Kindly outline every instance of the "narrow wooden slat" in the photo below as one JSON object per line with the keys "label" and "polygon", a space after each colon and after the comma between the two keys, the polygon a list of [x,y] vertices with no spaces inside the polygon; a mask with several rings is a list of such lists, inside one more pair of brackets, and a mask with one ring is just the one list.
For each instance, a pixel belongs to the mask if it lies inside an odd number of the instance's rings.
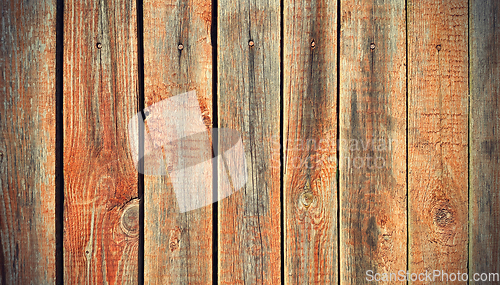
{"label": "narrow wooden slat", "polygon": [[[280,176],[279,153],[280,115],[280,1],[246,0],[238,1],[220,0],[218,4],[218,105],[219,127],[237,130],[241,134],[245,150],[248,180],[244,187],[219,203],[218,279],[220,284],[281,284],[280,247]],[[221,174],[224,167],[219,167]]]}
{"label": "narrow wooden slat", "polygon": [[117,1],[84,0],[80,1],[65,1],[64,32],[64,180],[65,184],[64,227],[64,279],[67,284],[135,284],[138,276],[137,261],[139,227],[137,191],[138,176],[132,158],[127,130],[129,121],[138,110],[137,79],[137,29],[135,0]]}
{"label": "narrow wooden slat", "polygon": [[[195,91],[198,102],[183,102],[200,106],[199,114],[195,113],[193,118],[176,118],[179,134],[165,133],[161,125],[153,126],[146,117],[147,138],[155,138],[166,141],[181,133],[190,133],[190,119],[197,120],[202,117],[206,126],[207,136],[211,136],[208,130],[212,124],[212,57],[211,34],[212,5],[210,0],[187,0],[175,1],[145,0],[144,5],[144,38],[145,102],[146,107],[191,91]],[[181,212],[183,205],[196,197],[187,195],[187,201],[178,199],[179,191],[190,191],[186,189],[175,189],[171,179],[189,180],[183,185],[189,188],[195,188],[202,184],[212,196],[212,173],[202,173],[197,177],[170,177],[171,170],[167,169],[168,175],[146,175],[144,204],[145,218],[145,284],[212,284],[212,204],[186,212]],[[155,156],[145,160],[145,170],[154,164]],[[170,106],[167,116],[177,116],[171,112],[184,106],[176,107]],[[163,160],[173,156],[164,152]],[[151,118],[160,114],[146,114]],[[178,162],[187,158],[177,157]],[[187,155],[179,152],[179,156]]]}
{"label": "narrow wooden slat", "polygon": [[467,34],[468,0],[428,0],[418,1],[410,0],[408,4],[408,61],[409,65],[408,98],[408,186],[409,208],[409,270],[416,273],[428,270],[441,270],[446,273],[467,272],[468,184],[467,166],[468,104],[468,63]]}
{"label": "narrow wooden slat", "polygon": [[[406,89],[406,31],[405,0],[378,1],[358,0],[341,2],[340,110],[340,210],[340,270],[341,282],[349,284],[373,281],[375,273],[386,274],[388,284],[394,284],[397,276],[389,274],[406,269],[406,248],[407,243],[406,220]],[[377,279],[382,279],[385,275],[378,275]]]}
{"label": "narrow wooden slat", "polygon": [[[284,206],[286,237],[285,236],[286,254],[284,284],[336,284],[338,279],[337,222],[337,121],[337,1],[307,1],[291,0],[284,3],[284,60],[283,64],[284,104],[283,142],[284,154]],[[274,159],[279,159],[279,149],[274,149]]]}
{"label": "narrow wooden slat", "polygon": [[493,0],[472,0],[470,4],[470,28],[469,32],[470,42],[470,170],[470,220],[469,267],[470,273],[500,273],[500,132],[500,2]]}
{"label": "narrow wooden slat", "polygon": [[0,284],[54,284],[55,280],[55,100],[56,10],[56,1],[25,1],[7,0],[0,3],[0,12],[2,20],[0,26],[0,200]]}

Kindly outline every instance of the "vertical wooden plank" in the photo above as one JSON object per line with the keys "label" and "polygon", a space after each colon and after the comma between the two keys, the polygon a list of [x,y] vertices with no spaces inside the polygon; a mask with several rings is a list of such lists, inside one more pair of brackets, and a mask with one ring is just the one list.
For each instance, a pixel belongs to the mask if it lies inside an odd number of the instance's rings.
{"label": "vertical wooden plank", "polygon": [[129,121],[138,110],[137,79],[137,29],[135,0],[115,1],[84,0],[80,1],[65,1],[64,36],[64,171],[65,193],[64,218],[64,276],[66,284],[136,284],[138,275],[137,260],[139,225],[138,221],[137,174],[132,158],[127,130]]}
{"label": "vertical wooden plank", "polygon": [[[374,273],[387,274],[388,285],[396,282],[396,276],[390,274],[406,269],[407,234],[406,229],[406,121],[406,32],[405,0],[384,0],[341,1],[341,40],[340,83],[340,191],[341,198],[340,234],[340,269],[341,281],[350,284],[375,280]],[[379,275],[380,280],[385,275]]]}
{"label": "vertical wooden plank", "polygon": [[0,167],[0,284],[53,284],[55,280],[55,100],[56,11],[56,1],[23,1],[7,0],[0,3],[0,12],[2,19],[0,25]]}
{"label": "vertical wooden plank", "polygon": [[[284,210],[286,254],[284,284],[332,284],[338,282],[337,221],[337,114],[337,1],[318,0],[314,1],[301,1],[291,0],[284,3],[284,61],[283,65],[284,105],[283,141],[284,155]],[[279,149],[275,149],[274,159],[279,158]]]}
{"label": "vertical wooden plank", "polygon": [[409,212],[409,272],[423,272],[434,269],[449,273],[454,272],[467,272],[468,182],[467,168],[468,102],[468,65],[467,34],[468,0],[429,0],[417,1],[409,0],[408,5],[408,54],[409,70],[408,93],[408,178]]}
{"label": "vertical wooden plank", "polygon": [[220,0],[218,4],[218,103],[219,127],[237,130],[242,136],[246,157],[248,180],[244,187],[219,203],[219,284],[277,284],[281,283],[280,224],[280,172],[279,159],[273,159],[273,154],[279,150],[280,118],[280,2],[276,0],[238,1]]}
{"label": "vertical wooden plank", "polygon": [[[212,5],[210,0],[187,0],[173,1],[145,0],[144,5],[144,38],[145,102],[146,107],[189,91],[196,91],[200,113],[206,126],[207,137],[212,123],[212,46],[211,39]],[[180,201],[170,175],[145,175],[145,199],[144,203],[145,215],[145,284],[210,284],[212,280],[212,206],[210,205],[186,212],[181,212],[184,201]],[[185,183],[195,188],[197,183],[203,183],[208,192],[212,191],[212,173],[205,173],[198,177],[179,177],[192,181]],[[153,138],[173,138],[174,134],[164,133],[161,128],[156,128],[146,120],[147,136]],[[189,133],[189,122],[180,118],[177,122],[179,133]],[[145,159],[145,168],[154,163],[155,158]],[[170,155],[163,150],[164,159]],[[149,114],[150,122],[156,114]],[[188,195],[186,199],[196,199]]]}
{"label": "vertical wooden plank", "polygon": [[482,1],[472,0],[470,4],[470,104],[470,217],[469,269],[471,274],[476,273],[500,273],[500,132],[500,48],[500,2],[493,0],[486,0]]}

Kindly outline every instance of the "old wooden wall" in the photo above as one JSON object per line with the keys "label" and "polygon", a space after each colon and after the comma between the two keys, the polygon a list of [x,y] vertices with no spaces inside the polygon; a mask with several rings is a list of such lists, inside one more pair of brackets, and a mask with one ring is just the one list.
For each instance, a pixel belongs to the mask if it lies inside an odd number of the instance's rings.
{"label": "old wooden wall", "polygon": [[[500,3],[496,0],[144,0],[60,0],[26,1],[4,0],[0,7],[0,284],[366,284],[369,270],[375,273],[421,272],[437,270],[449,273],[468,272],[472,285],[475,273],[500,273]],[[143,175],[137,171],[129,136],[129,120],[144,108],[188,91],[195,91],[206,128],[232,128],[241,134],[245,152],[248,180],[242,189],[216,203],[182,213],[169,175]],[[211,192],[220,180],[200,173],[202,181]],[[150,124],[147,131],[161,133]],[[376,283],[407,283],[401,280]],[[224,163],[219,161],[219,176]]]}

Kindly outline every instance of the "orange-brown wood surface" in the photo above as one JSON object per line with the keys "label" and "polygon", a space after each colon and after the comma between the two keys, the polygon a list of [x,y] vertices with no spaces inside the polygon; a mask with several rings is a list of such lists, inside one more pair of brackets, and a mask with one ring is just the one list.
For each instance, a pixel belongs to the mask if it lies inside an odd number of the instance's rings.
{"label": "orange-brown wood surface", "polygon": [[139,214],[137,176],[133,161],[128,136],[128,122],[138,110],[137,77],[137,29],[135,1],[107,1],[86,0],[82,1],[66,1],[64,20],[64,231],[64,280],[66,284],[137,284],[138,268]]}
{"label": "orange-brown wood surface", "polygon": [[[212,14],[211,1],[203,0],[162,1],[146,0],[144,4],[144,61],[145,83],[145,108],[166,99],[192,91],[196,92],[199,108],[199,114],[206,126],[207,137],[212,123],[212,46],[210,34]],[[188,191],[188,189],[174,189],[171,175],[145,175],[144,221],[145,263],[144,275],[146,284],[212,284],[212,204],[186,212],[181,212],[182,204],[190,203],[190,199],[197,199],[187,195],[186,200],[178,199],[178,191]],[[153,139],[175,140],[174,136],[189,132],[189,124],[198,117],[175,119],[178,125],[177,134],[163,133],[160,125],[152,124],[155,114],[149,114],[146,118],[146,134]],[[196,177],[180,177],[190,181],[183,184],[188,188],[196,188],[195,183],[201,183],[211,197],[212,177],[211,173],[202,173]],[[163,159],[173,158],[181,163],[190,163],[184,158],[166,153],[163,148]],[[154,161],[153,157],[145,160],[145,170]]]}
{"label": "orange-brown wood surface", "polygon": [[[406,101],[406,29],[405,2],[400,0],[382,1],[358,1],[341,1],[340,92],[340,212],[340,268],[341,282],[347,284],[357,283],[371,279],[370,275],[396,272],[406,269],[407,234],[406,229]],[[388,284],[396,283],[394,278]]]}
{"label": "orange-brown wood surface", "polygon": [[[335,1],[292,1],[285,1],[284,22],[283,101],[283,111],[284,191],[285,255],[284,284],[332,284],[338,281],[337,217],[337,98],[337,5]],[[275,159],[279,158],[279,149],[275,148],[273,154]]]}
{"label": "orange-brown wood surface", "polygon": [[468,42],[467,35],[468,1],[464,0],[447,1],[446,0],[408,1],[408,147],[409,247],[409,271],[419,273],[428,270],[441,270],[445,272],[467,272],[468,214],[468,175],[467,171],[468,159],[467,143],[468,127]]}
{"label": "orange-brown wood surface", "polygon": [[55,240],[55,86],[56,78],[55,69],[56,47],[56,1],[27,1],[6,0],[0,4],[1,21],[0,26],[0,284],[54,284],[56,275]]}
{"label": "orange-brown wood surface", "polygon": [[469,260],[469,274],[473,279],[475,273],[500,273],[500,48],[500,2],[495,0],[481,1],[470,1],[469,15],[470,61],[470,128],[469,136],[470,148],[470,162],[469,166],[470,188],[469,219],[470,223]]}
{"label": "orange-brown wood surface", "polygon": [[[0,7],[0,284],[328,284],[403,283],[402,276],[422,278],[420,273],[449,273],[431,281],[409,281],[416,284],[461,283],[467,271],[470,284],[478,284],[478,277],[489,283],[500,282],[500,2],[494,0],[124,0],[3,0]],[[228,128],[240,134],[245,161],[229,151]],[[227,129],[212,137],[211,127]],[[244,175],[247,183],[239,187]]]}
{"label": "orange-brown wood surface", "polygon": [[237,130],[241,134],[245,150],[248,175],[248,181],[244,187],[225,199],[220,201],[218,207],[218,272],[219,284],[277,284],[281,283],[280,204],[280,164],[275,152],[279,152],[280,130],[280,40],[280,1],[246,0],[238,1],[222,0],[218,4],[218,117],[219,127]]}

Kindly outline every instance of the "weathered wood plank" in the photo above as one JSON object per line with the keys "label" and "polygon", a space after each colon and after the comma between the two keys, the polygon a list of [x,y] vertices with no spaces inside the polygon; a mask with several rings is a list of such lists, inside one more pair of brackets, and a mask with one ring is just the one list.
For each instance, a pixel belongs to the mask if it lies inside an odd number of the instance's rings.
{"label": "weathered wood plank", "polygon": [[112,0],[106,1],[87,0],[83,1],[65,1],[64,34],[64,180],[65,184],[64,227],[64,278],[66,284],[137,284],[138,240],[139,234],[137,188],[138,176],[133,162],[127,130],[129,121],[138,110],[137,77],[137,29],[135,0],[118,1]]}
{"label": "weathered wood plank", "polygon": [[358,0],[341,2],[340,113],[340,205],[341,212],[340,221],[340,270],[341,282],[349,284],[364,282],[371,279],[375,273],[387,273],[390,281],[381,283],[393,284],[397,279],[389,274],[406,269],[407,234],[406,229],[406,122],[406,30],[405,1],[401,0],[380,1]]}
{"label": "weathered wood plank", "polygon": [[0,3],[0,12],[2,19],[0,26],[0,204],[0,284],[54,284],[55,279],[55,98],[56,12],[56,1],[23,1],[7,0]]}
{"label": "weathered wood plank", "polygon": [[[144,7],[145,106],[147,107],[166,99],[191,91],[196,92],[197,102],[183,102],[189,105],[196,104],[199,108],[192,118],[175,118],[178,134],[166,133],[162,129],[166,125],[156,125],[152,121],[157,114],[147,114],[146,122],[148,137],[165,141],[191,134],[191,124],[202,117],[208,137],[212,121],[212,48],[211,38],[212,5],[210,0],[189,0],[173,1],[145,0]],[[177,177],[168,169],[168,175],[146,175],[144,204],[145,216],[145,284],[212,284],[212,204],[186,212],[182,211],[184,206],[197,198],[191,195],[186,195],[184,200],[179,197],[179,191],[188,193],[189,189],[175,189],[173,178],[188,188],[197,188],[201,185],[208,190],[206,194],[212,199],[212,173],[197,173],[197,177]],[[163,159],[174,158],[178,167],[189,163],[189,153],[181,150],[176,154],[167,153],[163,148]],[[211,152],[209,148],[194,156],[209,156],[205,159],[211,159]],[[149,168],[157,157],[145,158],[145,169]],[[176,107],[170,106],[168,116],[179,116],[172,112],[186,105]]]}
{"label": "weathered wood plank", "polygon": [[[280,130],[280,2],[276,0],[264,1],[260,0],[254,1],[244,0],[238,1],[220,0],[218,4],[218,105],[219,127],[237,130],[241,134],[245,150],[248,175],[248,181],[244,187],[219,203],[219,262],[219,284],[277,284],[281,283],[280,246],[280,172],[279,159],[273,159],[273,155],[279,142]],[[220,174],[223,169],[219,167]]]}
{"label": "weathered wood plank", "polygon": [[467,34],[468,0],[428,0],[418,1],[410,0],[408,4],[408,60],[409,64],[408,99],[408,177],[409,215],[409,270],[416,273],[434,269],[446,272],[467,272],[468,184],[467,166],[468,104],[468,43]]}
{"label": "weathered wood plank", "polygon": [[[284,105],[283,141],[284,155],[284,210],[286,255],[281,258],[286,258],[284,272],[284,284],[332,284],[338,282],[337,219],[337,113],[337,1],[302,1],[290,0],[284,2],[284,61],[283,65]],[[279,160],[279,149],[275,148],[272,159]]]}
{"label": "weathered wood plank", "polygon": [[470,28],[469,32],[470,40],[470,194],[470,217],[469,269],[470,273],[500,273],[500,115],[500,48],[500,2],[493,0],[471,0],[470,5]]}

